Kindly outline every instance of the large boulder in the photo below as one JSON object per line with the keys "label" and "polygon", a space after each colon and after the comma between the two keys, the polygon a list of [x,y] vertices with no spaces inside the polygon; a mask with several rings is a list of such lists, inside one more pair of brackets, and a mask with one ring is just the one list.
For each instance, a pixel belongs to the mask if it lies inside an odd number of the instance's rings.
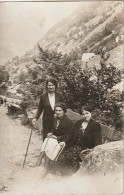
{"label": "large boulder", "polygon": [[122,140],[120,141],[116,141],[112,142],[97,146],[87,155],[86,156],[82,162],[80,168],[78,172],[78,174],[84,175],[85,174],[101,173],[105,174],[112,171],[117,171],[122,170],[123,166],[123,142]]}

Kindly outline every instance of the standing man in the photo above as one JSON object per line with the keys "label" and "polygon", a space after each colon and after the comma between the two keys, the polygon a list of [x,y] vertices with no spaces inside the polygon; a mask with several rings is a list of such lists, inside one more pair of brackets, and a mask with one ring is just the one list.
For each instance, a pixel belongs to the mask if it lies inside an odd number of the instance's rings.
{"label": "standing man", "polygon": [[51,78],[47,80],[46,83],[47,92],[42,94],[40,100],[37,113],[35,119],[34,118],[33,122],[36,122],[40,116],[43,111],[43,141],[46,138],[48,133],[53,129],[53,125],[54,113],[55,104],[59,102],[64,102],[64,100],[62,94],[56,91],[57,87],[57,83],[56,79],[52,78]]}

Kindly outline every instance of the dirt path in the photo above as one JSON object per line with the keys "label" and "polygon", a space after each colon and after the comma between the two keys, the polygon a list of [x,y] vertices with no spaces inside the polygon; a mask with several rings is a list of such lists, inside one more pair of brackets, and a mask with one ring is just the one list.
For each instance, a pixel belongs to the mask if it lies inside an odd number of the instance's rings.
{"label": "dirt path", "polygon": [[6,113],[7,113],[7,109],[5,107],[1,106],[0,107],[0,160],[0,186],[4,185],[9,187],[7,188],[10,189],[10,185],[14,184],[16,179],[17,175],[22,172],[26,172],[29,167],[35,167],[37,163],[38,156],[41,146],[42,141],[40,135],[39,137],[36,131],[33,131],[32,138],[31,140],[25,167],[24,166],[24,170],[22,170],[22,167],[27,146],[31,129],[27,127],[21,125],[20,121],[18,119],[14,120],[9,117]]}
{"label": "dirt path", "polygon": [[31,129],[27,127],[21,125],[19,120],[13,120],[6,114],[7,112],[6,108],[0,105],[0,165],[0,187],[4,185],[8,186],[7,191],[4,190],[0,191],[0,195],[2,194],[11,195],[50,195],[66,195],[75,194],[73,195],[82,194],[104,194],[102,195],[111,194],[118,194],[122,193],[123,189],[123,176],[122,172],[104,175],[100,174],[99,176],[98,174],[91,176],[83,176],[85,177],[74,176],[70,178],[53,178],[52,180],[48,178],[44,179],[42,177],[42,168],[36,166],[41,145],[41,138],[35,130],[33,133],[26,163],[26,165],[22,171],[23,162],[26,149]]}

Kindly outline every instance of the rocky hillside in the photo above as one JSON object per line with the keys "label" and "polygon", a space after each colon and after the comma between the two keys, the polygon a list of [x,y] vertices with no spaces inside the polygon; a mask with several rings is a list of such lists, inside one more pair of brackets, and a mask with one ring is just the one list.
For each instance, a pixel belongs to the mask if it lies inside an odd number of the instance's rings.
{"label": "rocky hillside", "polygon": [[[111,2],[89,2],[89,4],[83,4],[72,14],[57,24],[47,32],[47,33],[34,47],[31,51],[26,53],[23,57],[19,58],[17,57],[6,63],[5,65],[11,76],[16,77],[23,70],[25,73],[27,70],[27,65],[31,68],[35,66],[33,60],[37,54],[38,50],[37,45],[40,45],[44,49],[53,50],[67,54],[71,52],[78,54],[81,60],[83,53],[87,53],[89,52],[94,54],[99,55],[102,49],[107,55],[108,51],[110,54],[110,58],[108,59],[108,63],[112,62],[111,63],[120,69],[122,69],[123,63],[122,65],[123,55],[123,38],[124,34],[123,29],[123,2],[119,1]],[[93,59],[94,60],[89,63],[90,67],[94,63],[99,65],[99,56],[97,60]]]}
{"label": "rocky hillside", "polygon": [[67,18],[66,18],[48,31],[48,33],[38,42],[43,48],[56,50],[63,53],[68,53],[72,50],[74,50],[78,49],[81,53],[87,52],[91,52],[98,53],[100,48],[101,47],[108,51],[112,49],[116,46],[116,39],[117,37],[122,35],[123,31],[122,26],[123,26],[122,21],[123,17],[122,13],[123,9],[123,4],[124,3],[115,1],[116,2],[89,2],[89,4],[84,5],[84,4],[75,12]]}

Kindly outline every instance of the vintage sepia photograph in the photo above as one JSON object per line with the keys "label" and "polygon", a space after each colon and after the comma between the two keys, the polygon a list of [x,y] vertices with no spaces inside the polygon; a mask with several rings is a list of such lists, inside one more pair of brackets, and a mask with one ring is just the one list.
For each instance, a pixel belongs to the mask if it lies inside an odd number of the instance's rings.
{"label": "vintage sepia photograph", "polygon": [[27,1],[0,1],[0,195],[106,195],[117,195],[124,194],[124,181],[123,156],[124,152],[123,137],[123,118],[124,116],[123,106],[124,54],[124,4],[122,0],[112,1],[92,0],[86,1],[82,0],[78,1]]}

